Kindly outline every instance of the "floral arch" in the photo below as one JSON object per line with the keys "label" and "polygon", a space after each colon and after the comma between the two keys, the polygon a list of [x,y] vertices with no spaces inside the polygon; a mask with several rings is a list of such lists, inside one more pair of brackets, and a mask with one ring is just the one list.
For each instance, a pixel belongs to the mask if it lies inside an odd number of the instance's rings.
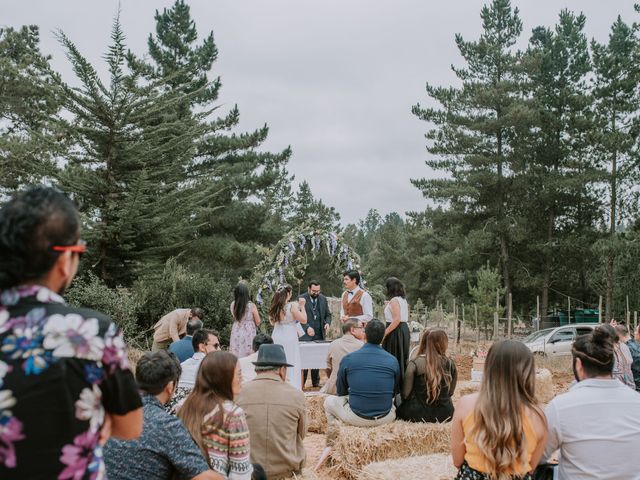
{"label": "floral arch", "polygon": [[346,243],[333,231],[301,227],[292,230],[280,240],[276,246],[266,252],[266,258],[256,266],[250,284],[256,294],[256,303],[261,306],[269,302],[272,295],[279,285],[286,283],[301,283],[310,258],[326,254],[336,272],[353,269],[360,270],[360,258],[352,247]]}

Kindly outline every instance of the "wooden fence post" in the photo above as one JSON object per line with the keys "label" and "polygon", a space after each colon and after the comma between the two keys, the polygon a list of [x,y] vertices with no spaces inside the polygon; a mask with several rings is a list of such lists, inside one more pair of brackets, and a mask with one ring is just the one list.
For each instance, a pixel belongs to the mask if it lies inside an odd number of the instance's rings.
{"label": "wooden fence post", "polygon": [[508,329],[507,338],[511,339],[512,335],[512,293],[510,292],[508,296],[508,311],[507,315]]}

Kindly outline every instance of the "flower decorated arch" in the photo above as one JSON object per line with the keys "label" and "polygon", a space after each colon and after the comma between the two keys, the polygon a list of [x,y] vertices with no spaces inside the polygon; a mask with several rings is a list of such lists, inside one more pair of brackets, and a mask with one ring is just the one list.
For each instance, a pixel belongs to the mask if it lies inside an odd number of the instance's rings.
{"label": "flower decorated arch", "polygon": [[300,283],[310,260],[320,255],[326,255],[331,265],[337,273],[350,269],[360,270],[360,258],[352,247],[341,239],[334,231],[301,227],[297,229],[293,229],[278,242],[275,247],[267,251],[265,259],[256,266],[250,283],[252,288],[256,293],[256,303],[261,306],[268,303],[278,286],[287,283]]}

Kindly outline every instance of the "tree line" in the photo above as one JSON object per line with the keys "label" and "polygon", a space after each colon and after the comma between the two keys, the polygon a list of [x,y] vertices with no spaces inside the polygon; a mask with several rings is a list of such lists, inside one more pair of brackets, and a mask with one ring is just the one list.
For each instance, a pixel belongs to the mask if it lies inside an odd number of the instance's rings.
{"label": "tree line", "polygon": [[[427,199],[426,209],[381,217],[374,209],[361,221],[341,229],[337,212],[315,197],[305,181],[294,192],[287,167],[292,149],[270,152],[261,147],[270,132],[266,124],[247,132],[237,132],[240,111],[237,105],[223,112],[217,101],[224,81],[214,68],[218,53],[212,32],[200,36],[186,2],[177,0],[172,7],[155,12],[156,25],[143,52],[130,52],[118,18],[114,19],[110,46],[104,57],[109,74],[103,79],[72,38],[57,32],[76,77],[65,78],[51,67],[51,57],[40,50],[38,26],[0,29],[0,195],[2,199],[26,185],[39,182],[55,183],[79,203],[90,251],[82,265],[83,278],[73,294],[79,303],[101,302],[133,330],[150,326],[165,309],[198,302],[216,313],[220,327],[229,322],[226,304],[233,284],[240,278],[250,278],[253,266],[291,229],[301,225],[336,230],[358,251],[369,287],[379,290],[388,276],[398,276],[406,283],[409,300],[431,306],[457,299],[465,304],[488,302],[489,292],[512,296],[516,315],[530,316],[540,296],[542,314],[571,298],[574,305],[595,306],[603,295],[606,319],[622,314],[628,297],[636,310],[640,281],[636,260],[640,251],[638,136],[640,41],[638,23],[616,19],[604,44],[586,37],[584,15],[562,10],[554,27],[540,26],[525,35],[519,11],[506,0],[495,0],[481,9],[482,34],[474,41],[455,35],[460,57],[452,68],[458,80],[451,86],[426,85],[426,99],[412,108],[413,116],[425,122],[428,176],[410,181]],[[328,293],[339,293],[339,282],[321,259],[308,261],[306,275],[321,279]],[[526,49],[515,47],[528,34]]]}

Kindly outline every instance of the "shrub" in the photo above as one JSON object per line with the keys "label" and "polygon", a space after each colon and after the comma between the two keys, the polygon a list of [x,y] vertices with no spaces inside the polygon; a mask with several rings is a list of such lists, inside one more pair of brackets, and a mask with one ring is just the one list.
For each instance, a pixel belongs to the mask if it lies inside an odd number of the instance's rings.
{"label": "shrub", "polygon": [[231,326],[231,317],[229,306],[232,299],[232,285],[226,280],[220,280],[208,275],[189,272],[174,259],[170,259],[166,264],[163,272],[160,276],[138,279],[133,287],[133,293],[139,305],[139,312],[140,326],[146,331],[150,328],[165,314],[177,308],[188,308],[199,307],[205,310],[205,317],[204,324],[206,328],[211,328],[219,331],[221,335],[220,341],[228,346]]}
{"label": "shrub", "polygon": [[109,315],[113,320],[123,331],[128,344],[138,346],[143,339],[143,334],[138,326],[137,319],[139,304],[135,296],[125,289],[112,289],[108,287],[93,273],[89,272],[83,276],[75,279],[72,285],[65,294],[65,298],[70,305],[93,309]]}

